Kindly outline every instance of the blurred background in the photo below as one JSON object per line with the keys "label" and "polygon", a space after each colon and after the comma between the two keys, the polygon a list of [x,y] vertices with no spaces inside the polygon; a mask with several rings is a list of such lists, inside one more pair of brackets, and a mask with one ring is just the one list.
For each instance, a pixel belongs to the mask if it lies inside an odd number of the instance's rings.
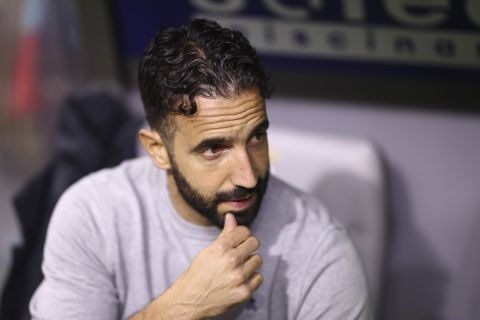
{"label": "blurred background", "polygon": [[[32,269],[39,261],[49,210],[63,189],[84,174],[140,154],[135,141],[135,132],[142,124],[143,112],[136,88],[135,69],[144,47],[163,24],[178,25],[192,17],[210,17],[226,26],[242,31],[252,42],[272,75],[276,90],[267,107],[273,128],[271,154],[274,171],[299,187],[318,195],[347,226],[364,262],[378,319],[404,320],[459,319],[480,319],[480,234],[480,0],[430,0],[335,0],[179,0],[169,4],[159,1],[95,0],[0,0],[0,215],[0,287],[3,291],[2,314],[18,314],[14,319],[26,317],[25,303],[40,275]],[[24,193],[47,172],[54,186],[47,196],[50,203],[39,205]],[[82,139],[103,140],[95,149],[75,143],[79,126],[86,130]],[[93,159],[99,160],[92,165],[83,165]],[[19,202],[30,205],[29,211]]]}

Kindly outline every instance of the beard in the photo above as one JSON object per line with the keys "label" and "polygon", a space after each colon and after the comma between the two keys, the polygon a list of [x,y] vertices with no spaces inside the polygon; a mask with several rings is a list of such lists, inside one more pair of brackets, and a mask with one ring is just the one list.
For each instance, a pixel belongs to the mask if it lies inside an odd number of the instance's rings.
{"label": "beard", "polygon": [[263,197],[265,193],[269,178],[269,167],[264,177],[258,177],[256,186],[252,188],[237,187],[229,191],[220,191],[215,194],[212,199],[205,198],[199,191],[195,190],[180,171],[173,157],[170,157],[171,161],[171,171],[178,190],[184,200],[187,204],[201,215],[206,218],[214,225],[221,229],[223,228],[225,219],[224,215],[220,214],[217,209],[219,204],[226,201],[233,201],[243,199],[250,196],[255,196],[255,200],[253,204],[245,210],[232,212],[236,219],[238,225],[250,226],[257,216]]}

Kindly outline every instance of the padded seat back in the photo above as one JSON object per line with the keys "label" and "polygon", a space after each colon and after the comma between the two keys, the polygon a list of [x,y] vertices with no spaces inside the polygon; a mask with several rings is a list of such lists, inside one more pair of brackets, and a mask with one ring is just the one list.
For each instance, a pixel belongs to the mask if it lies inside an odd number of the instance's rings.
{"label": "padded seat back", "polygon": [[385,182],[382,162],[378,153],[373,144],[366,139],[359,137],[344,136],[303,132],[291,128],[279,127],[271,127],[268,132],[272,173],[300,189],[315,195],[338,220],[345,225],[358,252],[365,269],[373,306],[377,310],[381,291],[385,257],[387,216],[386,211]]}

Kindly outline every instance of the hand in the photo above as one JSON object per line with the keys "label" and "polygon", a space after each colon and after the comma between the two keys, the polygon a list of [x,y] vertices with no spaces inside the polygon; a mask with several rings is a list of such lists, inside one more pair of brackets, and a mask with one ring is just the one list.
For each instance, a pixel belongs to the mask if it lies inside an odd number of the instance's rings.
{"label": "hand", "polygon": [[175,295],[177,303],[201,318],[215,317],[224,313],[235,305],[247,301],[261,284],[263,280],[262,275],[255,271],[262,265],[262,258],[254,252],[259,248],[260,244],[258,240],[252,236],[249,229],[243,226],[238,226],[232,213],[226,213],[224,228],[218,237],[214,242],[195,257],[190,267],[179,278],[170,289],[170,296]]}

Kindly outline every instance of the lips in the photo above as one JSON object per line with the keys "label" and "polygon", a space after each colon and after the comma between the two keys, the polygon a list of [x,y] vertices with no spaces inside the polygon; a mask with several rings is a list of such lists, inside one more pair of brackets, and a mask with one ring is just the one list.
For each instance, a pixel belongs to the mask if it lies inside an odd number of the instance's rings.
{"label": "lips", "polygon": [[249,196],[239,199],[226,201],[225,203],[229,206],[240,210],[248,208],[254,201],[254,195],[249,195]]}

